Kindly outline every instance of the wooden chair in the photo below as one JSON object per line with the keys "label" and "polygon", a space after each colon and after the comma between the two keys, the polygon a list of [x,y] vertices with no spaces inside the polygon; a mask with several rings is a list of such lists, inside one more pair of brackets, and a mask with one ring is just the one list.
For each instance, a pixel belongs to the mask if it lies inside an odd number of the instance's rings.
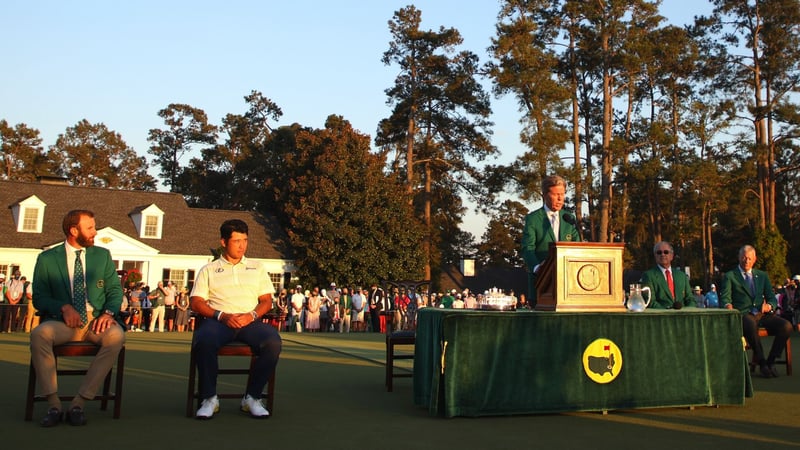
{"label": "wooden chair", "polygon": [[[227,368],[221,368],[217,371],[219,375],[248,375],[247,382],[249,383],[252,370],[256,360],[256,355],[253,354],[249,345],[239,342],[233,342],[220,348],[217,355],[221,357],[234,356],[249,357],[249,367]],[[195,410],[200,408],[202,400],[200,396],[196,378],[197,370],[197,366],[194,351],[190,351],[190,355],[189,378],[186,405],[186,417],[193,417]],[[272,416],[273,413],[275,378],[275,373],[273,373],[268,382],[266,400],[267,408]],[[222,393],[218,392],[217,397],[221,399],[242,398],[245,394],[244,392],[230,393]],[[193,408],[194,399],[197,407]]]}
{"label": "wooden chair", "polygon": [[[96,396],[91,400],[100,400],[102,410],[106,411],[109,400],[114,402],[113,419],[120,418],[123,387],[125,352],[125,345],[120,350],[117,359],[117,367],[114,386],[114,391],[111,391],[111,383],[114,370],[113,366],[105,378],[101,394]],[[58,368],[58,357],[92,357],[96,356],[101,347],[89,342],[71,342],[53,347]],[[47,401],[45,397],[35,394],[36,386],[36,374],[32,360],[29,367],[28,385],[24,420],[31,421],[35,402]],[[57,369],[57,376],[86,375],[87,369]],[[59,395],[60,400],[72,400],[75,396]]]}
{"label": "wooden chair", "polygon": [[[786,367],[786,372],[787,376],[792,376],[792,366],[791,343],[791,338],[787,340],[786,345],[784,351],[784,359],[776,359],[774,364],[785,365]],[[756,367],[758,367],[758,360],[757,362],[754,356],[749,363],[751,372],[755,371]],[[761,338],[769,336],[768,331],[763,328],[759,328],[758,333]],[[749,346],[746,346],[746,350],[750,348]]]}
{"label": "wooden chair", "polygon": [[[398,353],[394,350],[396,346],[415,346],[415,330],[401,330],[395,331],[390,323],[390,319],[387,316],[386,339],[386,355],[385,384],[388,392],[393,392],[393,378],[408,378],[413,377],[412,373],[395,371],[394,360],[401,359],[414,359],[413,347],[411,353]],[[385,294],[391,300],[394,289],[396,288],[401,292],[408,292],[414,299],[418,295],[422,295],[425,287],[430,287],[430,280],[424,280],[418,281],[412,280],[402,280],[398,281],[385,281],[382,283]],[[385,311],[381,313],[389,313]]]}
{"label": "wooden chair", "polygon": [[[394,360],[401,359],[414,359],[413,347],[415,344],[415,332],[410,330],[405,331],[397,331],[386,334],[386,365],[385,382],[388,393],[393,391],[393,378],[409,378],[413,376],[413,373],[405,372],[395,372]],[[412,346],[412,352],[397,354],[394,347],[400,345]]]}

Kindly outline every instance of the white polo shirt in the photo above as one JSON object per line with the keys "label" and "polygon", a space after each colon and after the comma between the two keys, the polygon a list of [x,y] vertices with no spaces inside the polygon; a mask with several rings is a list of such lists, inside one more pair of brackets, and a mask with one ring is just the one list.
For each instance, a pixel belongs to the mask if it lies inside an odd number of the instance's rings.
{"label": "white polo shirt", "polygon": [[232,264],[222,256],[202,267],[198,273],[190,296],[196,296],[206,299],[211,308],[230,314],[245,313],[254,310],[258,302],[258,297],[265,294],[275,294],[268,272],[259,261],[250,261],[244,256],[238,264]]}

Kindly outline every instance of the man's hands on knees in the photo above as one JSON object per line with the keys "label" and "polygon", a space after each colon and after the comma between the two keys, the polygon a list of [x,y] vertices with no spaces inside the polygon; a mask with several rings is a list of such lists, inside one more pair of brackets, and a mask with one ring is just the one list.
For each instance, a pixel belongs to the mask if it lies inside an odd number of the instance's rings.
{"label": "man's hands on knees", "polygon": [[93,322],[91,326],[91,330],[96,334],[100,334],[104,332],[116,323],[115,319],[110,314],[103,313],[97,318]]}

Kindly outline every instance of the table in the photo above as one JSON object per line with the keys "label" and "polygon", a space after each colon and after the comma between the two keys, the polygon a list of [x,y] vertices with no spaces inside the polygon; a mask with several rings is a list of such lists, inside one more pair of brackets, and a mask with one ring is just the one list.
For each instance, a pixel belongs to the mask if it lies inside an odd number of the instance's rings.
{"label": "table", "polygon": [[[430,414],[448,417],[546,413],[643,408],[712,405],[743,405],[745,397],[752,397],[752,385],[742,338],[741,318],[738,311],[719,309],[648,310],[643,312],[582,312],[488,311],[424,308],[419,311],[413,375],[415,405],[428,408]],[[615,354],[613,369],[606,369],[611,354]]]}

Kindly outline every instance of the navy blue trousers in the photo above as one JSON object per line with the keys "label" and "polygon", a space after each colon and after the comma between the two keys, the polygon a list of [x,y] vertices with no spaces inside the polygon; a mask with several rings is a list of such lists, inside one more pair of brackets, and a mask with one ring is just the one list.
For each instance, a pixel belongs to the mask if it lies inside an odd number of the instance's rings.
{"label": "navy blue trousers", "polygon": [[196,358],[199,378],[199,393],[202,399],[206,399],[216,395],[217,378],[219,366],[217,353],[220,347],[234,341],[240,341],[250,346],[253,352],[257,357],[246,393],[255,398],[261,398],[265,386],[276,368],[282,347],[282,342],[278,331],[269,324],[258,321],[252,323],[240,329],[231,329],[222,323],[215,320],[205,319],[200,320],[193,334],[192,350]]}

